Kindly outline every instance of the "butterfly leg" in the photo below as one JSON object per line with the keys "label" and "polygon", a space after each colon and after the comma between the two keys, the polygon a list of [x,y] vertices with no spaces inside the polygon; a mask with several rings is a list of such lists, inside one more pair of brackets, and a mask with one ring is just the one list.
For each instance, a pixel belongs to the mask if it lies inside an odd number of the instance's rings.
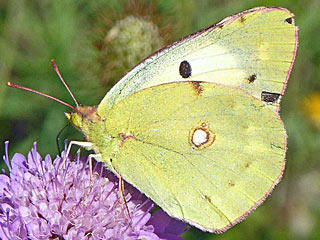
{"label": "butterfly leg", "polygon": [[131,224],[131,216],[127,203],[125,195],[124,186],[124,181],[122,177],[115,171],[114,173],[118,179],[119,180],[118,184],[119,198],[119,202],[122,203],[121,198],[122,198],[124,203],[125,209],[126,213],[127,211],[128,219],[126,216],[126,219],[130,227],[132,232],[134,232],[134,230]]}
{"label": "butterfly leg", "polygon": [[89,164],[90,176],[90,181],[92,184],[93,174],[92,159],[95,158],[93,159],[97,160],[101,158],[101,154],[90,154],[88,157]]}
{"label": "butterfly leg", "polygon": [[118,188],[119,192],[119,195],[122,196],[124,203],[125,209],[128,215],[128,220],[126,217],[126,221],[127,220],[132,232],[134,232],[134,230],[132,226],[130,221],[131,221],[132,218],[131,217],[129,209],[127,203],[124,190],[124,182],[123,178],[119,175],[117,175],[117,176],[119,180]]}
{"label": "butterfly leg", "polygon": [[76,145],[84,148],[88,150],[91,150],[92,148],[92,143],[88,142],[75,141],[71,141],[68,146],[67,151],[66,151],[64,156],[63,159],[62,163],[59,168],[58,170],[58,174],[60,170],[65,163],[69,154],[70,154],[71,149],[72,145]]}
{"label": "butterfly leg", "polygon": [[124,181],[122,177],[120,175],[119,182],[119,194],[122,196],[126,210],[129,218],[131,219],[131,217],[127,203],[125,196],[124,187]]}
{"label": "butterfly leg", "polygon": [[92,189],[93,185],[93,174],[92,159],[94,158],[96,159],[100,157],[100,154],[90,154],[88,157],[89,167],[90,177],[90,181],[89,188],[84,199],[81,201],[83,202],[87,199]]}
{"label": "butterfly leg", "polygon": [[[71,141],[68,146],[67,150],[63,158],[63,161],[58,170],[58,174],[60,170],[64,165],[70,153],[71,149],[72,146],[75,145],[82,147],[88,150],[91,150],[92,148],[92,143],[88,142],[75,141]],[[84,200],[87,198],[91,190],[93,180],[92,159],[93,158],[98,159],[100,158],[100,154],[91,154],[88,156],[90,175],[90,187],[88,192]]]}

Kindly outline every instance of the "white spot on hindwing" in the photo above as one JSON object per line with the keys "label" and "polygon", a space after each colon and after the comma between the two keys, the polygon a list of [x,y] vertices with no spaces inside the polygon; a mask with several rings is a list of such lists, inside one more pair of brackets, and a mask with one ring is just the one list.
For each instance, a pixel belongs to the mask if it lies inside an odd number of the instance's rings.
{"label": "white spot on hindwing", "polygon": [[200,121],[198,125],[192,128],[191,129],[189,137],[189,142],[193,149],[203,149],[208,147],[212,145],[214,142],[216,138],[216,136],[214,132],[209,128],[209,123],[206,121]]}
{"label": "white spot on hindwing", "polygon": [[194,133],[192,138],[192,142],[197,146],[199,147],[201,145],[208,141],[209,137],[207,132],[202,129],[196,129]]}

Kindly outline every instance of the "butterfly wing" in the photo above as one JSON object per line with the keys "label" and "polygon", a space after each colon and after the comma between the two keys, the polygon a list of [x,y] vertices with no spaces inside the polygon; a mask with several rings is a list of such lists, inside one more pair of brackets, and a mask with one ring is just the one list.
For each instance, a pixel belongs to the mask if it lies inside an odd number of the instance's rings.
{"label": "butterfly wing", "polygon": [[107,94],[100,104],[98,110],[101,115],[118,101],[142,89],[161,84],[176,81],[205,81],[224,84],[230,86],[237,87],[267,103],[274,111],[278,111],[281,97],[284,92],[296,54],[298,42],[298,29],[294,24],[294,15],[285,9],[272,7],[259,7],[242,12],[227,18],[216,24],[193,34],[157,52],[140,63],[118,82]]}
{"label": "butterfly wing", "polygon": [[[109,143],[114,147],[112,166],[123,178],[149,197],[171,216],[183,220],[204,230],[212,232],[222,232],[243,219],[264,200],[281,178],[284,168],[284,160],[286,148],[286,134],[282,122],[276,113],[260,100],[247,94],[240,90],[216,84],[203,82],[185,82],[169,83],[148,88],[131,95],[114,105],[103,117],[107,131],[113,140]],[[103,158],[111,154],[104,149],[99,149]]]}

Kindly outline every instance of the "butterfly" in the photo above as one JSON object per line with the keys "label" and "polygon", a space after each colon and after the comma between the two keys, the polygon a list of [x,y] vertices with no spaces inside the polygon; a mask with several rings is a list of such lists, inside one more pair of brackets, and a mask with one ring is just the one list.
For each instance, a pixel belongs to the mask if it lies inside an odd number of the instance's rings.
{"label": "butterfly", "polygon": [[280,102],[292,69],[298,46],[298,27],[295,26],[294,15],[286,9],[277,7],[257,7],[228,17],[220,22],[186,37],[160,50],[141,62],[123,77],[106,95],[98,106],[78,106],[70,113],[65,113],[70,122],[86,136],[87,142],[71,142],[96,152],[90,157],[105,163],[108,169],[134,186],[151,199],[172,217],[182,220],[202,230],[217,233],[223,232],[242,220],[265,200],[282,177],[285,166],[285,156],[287,145],[286,132],[279,114]]}

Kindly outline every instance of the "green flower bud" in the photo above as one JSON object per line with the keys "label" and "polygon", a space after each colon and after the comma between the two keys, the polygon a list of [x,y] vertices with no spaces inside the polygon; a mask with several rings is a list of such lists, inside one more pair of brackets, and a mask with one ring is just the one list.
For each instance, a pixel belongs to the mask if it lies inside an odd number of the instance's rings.
{"label": "green flower bud", "polygon": [[164,42],[159,33],[158,27],[150,21],[148,21],[141,17],[132,16],[128,16],[117,23],[110,29],[105,38],[103,47],[104,57],[107,63],[103,71],[103,82],[106,83],[112,82],[113,83],[117,81],[127,72],[142,60],[150,55],[157,50],[164,46]]}

